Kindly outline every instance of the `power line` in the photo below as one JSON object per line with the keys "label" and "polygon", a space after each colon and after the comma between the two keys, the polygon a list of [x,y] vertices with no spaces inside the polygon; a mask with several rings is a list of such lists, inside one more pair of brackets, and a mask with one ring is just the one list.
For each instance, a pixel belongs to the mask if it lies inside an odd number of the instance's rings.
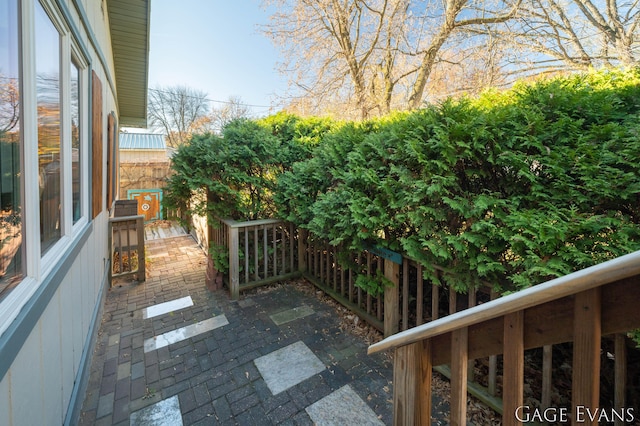
{"label": "power line", "polygon": [[[203,101],[215,103],[243,106],[255,108],[273,108],[273,106],[260,105],[241,103],[237,102],[217,100],[213,99],[209,99],[208,96],[203,98],[186,94],[184,96],[197,99],[202,99]],[[168,94],[174,93],[169,91],[159,89],[149,88],[149,91],[151,91]]]}

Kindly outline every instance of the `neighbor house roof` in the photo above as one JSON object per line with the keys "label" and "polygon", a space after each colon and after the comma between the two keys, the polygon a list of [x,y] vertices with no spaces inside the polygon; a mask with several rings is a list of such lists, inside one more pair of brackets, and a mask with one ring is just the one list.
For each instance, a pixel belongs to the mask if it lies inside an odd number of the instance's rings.
{"label": "neighbor house roof", "polygon": [[108,0],[108,12],[115,70],[115,81],[120,122],[120,126],[139,127],[146,127],[147,117],[147,101],[149,50],[150,0]]}
{"label": "neighbor house roof", "polygon": [[164,138],[164,135],[158,134],[134,133],[120,133],[119,140],[119,148],[122,150],[166,150],[166,146]]}

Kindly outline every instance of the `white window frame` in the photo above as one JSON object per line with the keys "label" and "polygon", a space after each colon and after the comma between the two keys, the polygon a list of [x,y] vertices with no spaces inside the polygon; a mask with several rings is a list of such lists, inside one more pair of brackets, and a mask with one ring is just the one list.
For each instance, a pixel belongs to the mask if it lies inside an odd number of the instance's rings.
{"label": "white window frame", "polygon": [[[23,279],[0,302],[0,335],[8,328],[23,307],[36,292],[44,280],[70,249],[74,241],[89,222],[89,150],[90,146],[89,95],[90,86],[89,61],[81,52],[61,12],[52,0],[25,0],[19,3],[19,25],[21,109],[21,154],[22,227],[24,248],[23,269]],[[38,130],[35,43],[35,21],[36,1],[41,5],[60,35],[61,153],[61,237],[42,256],[40,238],[40,202],[38,172],[39,167],[38,150]],[[79,69],[80,101],[79,111],[81,155],[80,159],[81,199],[81,218],[73,225],[72,164],[71,159],[70,76],[72,60]]]}

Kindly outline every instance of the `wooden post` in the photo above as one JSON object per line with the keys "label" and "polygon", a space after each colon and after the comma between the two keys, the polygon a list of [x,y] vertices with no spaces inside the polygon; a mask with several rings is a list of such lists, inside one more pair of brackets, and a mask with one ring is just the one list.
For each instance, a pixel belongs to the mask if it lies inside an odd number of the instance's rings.
{"label": "wooden post", "polygon": [[599,405],[599,383],[601,336],[601,291],[599,287],[576,294],[574,309],[574,336],[573,359],[572,396],[572,412],[574,416],[571,424],[584,424],[588,425],[597,424],[597,419],[593,423],[582,408],[583,416],[578,411],[578,407],[585,407],[595,410]]}
{"label": "wooden post", "polygon": [[426,341],[398,347],[395,351],[393,377],[394,389],[394,425],[418,425],[429,426],[431,422],[431,381],[432,373],[430,341]]}
{"label": "wooden post", "polygon": [[504,316],[504,352],[503,393],[503,413],[502,424],[507,426],[520,424],[515,414],[518,407],[523,406],[524,370],[524,311],[518,311]]}
{"label": "wooden post", "polygon": [[449,315],[453,314],[457,312],[457,294],[455,290],[450,286],[449,289]]}
{"label": "wooden post", "polygon": [[229,231],[229,263],[230,285],[231,298],[235,300],[239,299],[239,235],[238,228],[231,228]]}
{"label": "wooden post", "polygon": [[431,321],[436,321],[439,317],[439,286],[435,284],[432,284],[432,288],[431,307]]}
{"label": "wooden post", "polygon": [[137,275],[138,281],[142,282],[146,281],[146,275],[145,252],[145,241],[144,220],[144,216],[138,215],[136,221],[138,253],[138,271]]}
{"label": "wooden post", "polygon": [[402,291],[403,296],[402,305],[402,331],[407,330],[409,327],[409,270],[409,260],[403,257],[403,262],[402,266],[403,270]]}
{"label": "wooden post", "polygon": [[545,345],[543,348],[542,380],[541,403],[541,408],[546,409],[551,407],[551,399],[552,377],[552,345]]}
{"label": "wooden post", "polygon": [[401,266],[391,261],[392,260],[385,259],[384,264],[384,274],[385,278],[392,282],[393,286],[389,286],[385,287],[384,294],[384,336],[387,337],[399,332],[399,271]]}
{"label": "wooden post", "polygon": [[[614,383],[615,387],[614,396],[614,408],[618,411],[624,409],[626,404],[626,397],[625,393],[626,389],[626,368],[627,364],[626,343],[626,338],[624,334],[615,334],[615,364]],[[622,420],[615,418],[615,426],[621,426],[626,423]]]}
{"label": "wooden post", "polygon": [[109,259],[109,263],[108,268],[109,266],[108,277],[108,288],[111,288],[113,281],[113,275],[114,267],[113,263],[114,259],[114,247],[113,232],[114,224],[111,218],[108,222],[108,237]]}
{"label": "wooden post", "polygon": [[307,251],[308,235],[308,231],[304,229],[298,228],[298,270],[301,272],[306,272],[308,267],[307,262]]}
{"label": "wooden post", "polygon": [[451,383],[450,420],[452,426],[466,426],[467,404],[467,375],[468,345],[468,327],[463,327],[452,332],[451,357]]}

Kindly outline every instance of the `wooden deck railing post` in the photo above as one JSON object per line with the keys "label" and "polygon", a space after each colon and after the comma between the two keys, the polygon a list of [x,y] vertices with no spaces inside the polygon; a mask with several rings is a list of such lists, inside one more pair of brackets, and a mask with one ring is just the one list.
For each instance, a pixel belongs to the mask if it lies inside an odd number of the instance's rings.
{"label": "wooden deck railing post", "polygon": [[239,230],[235,227],[231,227],[229,230],[229,240],[228,245],[229,255],[230,293],[233,300],[239,299]]}
{"label": "wooden deck railing post", "polygon": [[140,215],[136,218],[137,241],[138,267],[138,271],[137,275],[138,281],[142,282],[146,281],[145,249],[145,239],[144,220],[144,216]]}
{"label": "wooden deck railing post", "polygon": [[431,387],[432,369],[430,345],[430,340],[399,347],[395,350],[393,378],[394,388],[394,425],[416,425],[429,426],[431,422]]}
{"label": "wooden deck railing post", "polygon": [[518,311],[504,316],[504,335],[503,342],[504,346],[503,365],[503,409],[502,424],[506,426],[521,424],[516,415],[516,410],[523,405],[524,379],[524,311]]}
{"label": "wooden deck railing post", "polygon": [[385,287],[384,294],[384,336],[387,337],[398,332],[399,330],[399,314],[398,310],[399,302],[399,279],[400,265],[390,260],[385,259],[384,264],[384,276],[394,285]]}
{"label": "wooden deck railing post", "polygon": [[451,425],[456,426],[466,426],[467,408],[467,392],[468,338],[468,327],[463,327],[452,331],[451,356],[451,386],[450,417]]}
{"label": "wooden deck railing post", "polygon": [[599,374],[593,372],[600,372],[601,324],[601,288],[598,287],[576,294],[574,308],[574,336],[573,359],[572,396],[572,412],[574,416],[571,424],[583,424],[590,425],[598,423],[591,420],[585,412],[584,407],[594,410],[599,406]]}
{"label": "wooden deck railing post", "polygon": [[308,235],[308,231],[304,229],[298,228],[298,270],[301,272],[306,272],[308,267],[307,264],[307,257]]}

